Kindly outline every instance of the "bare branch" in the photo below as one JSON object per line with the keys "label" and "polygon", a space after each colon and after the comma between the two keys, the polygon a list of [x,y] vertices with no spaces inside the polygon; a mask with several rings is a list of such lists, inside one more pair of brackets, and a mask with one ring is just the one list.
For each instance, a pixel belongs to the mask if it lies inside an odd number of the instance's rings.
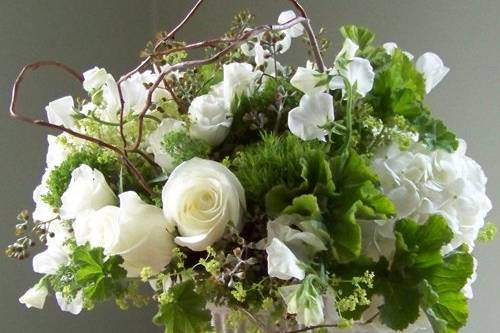
{"label": "bare branch", "polygon": [[31,124],[47,128],[60,130],[73,136],[96,144],[101,147],[108,149],[119,155],[133,175],[144,189],[149,193],[153,193],[147,184],[142,175],[139,171],[128,158],[124,150],[101,140],[73,130],[60,125],[53,124],[44,120],[32,118],[19,113],[17,107],[19,96],[19,92],[21,84],[28,73],[35,71],[43,67],[55,67],[61,69],[77,80],[81,83],[83,82],[83,77],[75,70],[64,64],[53,61],[39,61],[25,66],[18,75],[14,83],[12,90],[12,96],[9,111],[11,116],[15,119]]}
{"label": "bare branch", "polygon": [[311,25],[310,20],[303,6],[299,2],[298,0],[289,0],[293,5],[298,12],[300,16],[305,18],[308,20],[304,24],[305,31],[308,36],[316,63],[318,67],[319,72],[324,72],[326,67],[323,59],[321,54],[317,39]]}

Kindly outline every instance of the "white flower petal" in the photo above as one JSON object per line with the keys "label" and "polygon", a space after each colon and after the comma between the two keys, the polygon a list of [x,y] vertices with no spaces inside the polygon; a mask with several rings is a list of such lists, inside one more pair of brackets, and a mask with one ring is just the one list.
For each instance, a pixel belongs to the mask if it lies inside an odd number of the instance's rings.
{"label": "white flower petal", "polygon": [[49,246],[45,251],[38,254],[34,256],[33,261],[33,271],[37,273],[53,275],[58,271],[60,267],[68,263],[69,261],[69,257],[67,253],[63,248],[56,246]]}
{"label": "white flower petal", "polygon": [[74,110],[74,101],[72,96],[66,96],[51,102],[45,108],[47,113],[48,121],[52,124],[56,125],[63,126],[70,129],[75,127],[75,121],[73,117],[76,114]]}
{"label": "white flower petal", "polygon": [[268,265],[268,276],[278,278],[284,280],[288,280],[292,278],[303,280],[305,276],[305,272],[303,268],[300,267],[300,262],[290,249],[282,242],[278,238],[273,238],[266,249]]}
{"label": "white flower petal", "polygon": [[445,66],[441,58],[437,55],[431,52],[427,52],[418,58],[416,65],[417,70],[423,74],[425,79],[426,91],[428,93],[447,75],[450,69]]}
{"label": "white flower petal", "polygon": [[319,93],[313,96],[304,95],[301,99],[299,107],[296,108],[290,111],[288,117],[288,127],[293,134],[304,140],[311,140],[316,139],[324,141],[328,131],[322,128],[321,128],[334,120],[333,97],[326,93]]}
{"label": "white flower petal", "polygon": [[175,168],[174,160],[172,158],[163,148],[163,141],[166,135],[172,132],[180,131],[185,128],[185,123],[181,121],[171,118],[165,118],[160,124],[157,129],[152,132],[147,138],[147,151],[153,154],[155,162],[164,170],[169,173]]}
{"label": "white flower petal", "polygon": [[69,299],[63,296],[64,295],[60,292],[56,292],[56,294],[55,294],[57,302],[59,306],[62,311],[72,313],[70,314],[76,315],[80,314],[83,309],[83,292],[79,291],[73,299]]}
{"label": "white flower petal", "polygon": [[60,216],[64,219],[72,219],[89,210],[96,210],[108,205],[113,205],[116,201],[116,196],[107,183],[102,173],[98,170],[84,164],[72,171],[72,177],[68,187],[61,197],[62,204],[60,210]]}
{"label": "white flower petal", "polygon": [[350,39],[346,38],[344,42],[342,50],[339,53],[336,58],[343,58],[349,60],[353,59],[359,49],[359,46]]}
{"label": "white flower petal", "polygon": [[83,73],[84,80],[83,85],[84,89],[88,92],[91,92],[100,89],[104,84],[106,82],[107,74],[106,70],[102,68],[95,67]]}
{"label": "white flower petal", "polygon": [[46,298],[48,295],[48,289],[42,285],[38,284],[28,290],[19,298],[19,302],[23,304],[28,308],[32,308],[43,309],[45,302]]}
{"label": "white flower petal", "polygon": [[290,82],[294,87],[308,95],[314,95],[323,92],[327,89],[327,85],[318,85],[322,77],[321,73],[313,69],[301,67],[298,67],[296,72],[292,78]]}

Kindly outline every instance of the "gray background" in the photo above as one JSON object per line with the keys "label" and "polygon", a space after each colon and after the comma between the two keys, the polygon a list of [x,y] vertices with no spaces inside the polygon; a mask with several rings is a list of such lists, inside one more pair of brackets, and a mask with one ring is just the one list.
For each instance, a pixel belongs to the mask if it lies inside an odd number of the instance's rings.
{"label": "gray background", "polygon": [[[194,0],[143,1],[105,0],[69,1],[1,0],[0,5],[0,134],[1,177],[0,208],[2,220],[0,226],[0,247],[5,247],[12,239],[16,213],[23,208],[32,208],[31,192],[39,182],[43,168],[46,145],[45,131],[12,121],[7,115],[10,87],[17,73],[24,64],[40,59],[53,59],[63,61],[82,71],[94,65],[104,66],[117,77],[136,63],[139,51],[156,30],[172,28]],[[446,80],[431,93],[428,100],[432,110],[469,143],[469,154],[481,164],[489,177],[489,194],[494,204],[500,197],[499,149],[500,102],[499,67],[500,2],[496,0],[419,0],[303,0],[316,28],[324,25],[333,39],[335,51],[339,49],[341,40],[337,31],[342,24],[352,23],[364,25],[376,32],[379,42],[395,41],[416,55],[431,50],[439,54],[452,69]],[[29,262],[13,262],[0,255],[0,332],[18,333],[71,332],[120,333],[159,332],[150,322],[154,308],[124,312],[118,310],[111,304],[99,306],[95,311],[75,317],[59,311],[53,299],[48,299],[45,311],[28,311],[17,302],[18,297],[37,280]],[[464,332],[499,332],[500,322],[498,276],[500,272],[499,261],[500,241],[478,246],[476,253],[479,259],[479,277],[475,287],[476,298],[472,301],[470,323]],[[287,1],[244,0],[209,0],[201,13],[180,36],[192,40],[220,36],[238,8],[248,7],[257,14],[259,22],[273,22],[282,9],[287,8]],[[22,107],[26,112],[43,114],[43,108],[47,102],[78,90],[76,84],[67,82],[64,76],[45,71],[33,76],[25,85]],[[290,60],[297,63],[303,59],[304,51],[301,43],[296,43]],[[490,221],[497,221],[500,214],[498,206],[490,214]],[[330,60],[336,52],[330,51]]]}

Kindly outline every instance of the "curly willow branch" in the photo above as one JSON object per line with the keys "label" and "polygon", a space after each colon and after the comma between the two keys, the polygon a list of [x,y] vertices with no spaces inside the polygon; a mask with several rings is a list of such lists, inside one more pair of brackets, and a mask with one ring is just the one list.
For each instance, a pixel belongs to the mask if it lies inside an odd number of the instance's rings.
{"label": "curly willow branch", "polygon": [[35,119],[19,113],[17,107],[20,87],[25,78],[28,73],[32,72],[44,67],[54,67],[62,70],[69,75],[77,80],[81,83],[83,82],[83,78],[77,71],[66,65],[55,61],[39,61],[34,63],[26,65],[19,74],[16,79],[12,89],[12,96],[9,110],[11,116],[15,119],[31,124],[43,127],[60,130],[80,139],[88,141],[110,150],[114,152],[120,156],[129,170],[147,192],[151,194],[152,192],[140,172],[128,158],[123,150],[115,146],[98,139],[59,125],[56,125],[40,119]]}
{"label": "curly willow branch", "polygon": [[[268,31],[278,31],[287,29],[297,24],[303,24],[311,45],[318,69],[323,72],[325,67],[316,39],[306,12],[300,3],[296,0],[289,0],[298,12],[298,17],[284,24],[278,25],[264,25],[245,32],[233,39],[215,39],[194,43],[162,52],[157,52],[160,46],[169,40],[174,39],[177,32],[188,23],[202,5],[205,0],[198,0],[181,22],[166,35],[157,42],[154,49],[155,53],[149,56],[135,68],[120,78],[117,83],[120,100],[119,130],[123,144],[122,148],[113,145],[96,138],[74,131],[63,126],[55,125],[43,120],[28,117],[17,112],[17,104],[20,85],[27,73],[43,67],[55,67],[62,70],[82,83],[83,79],[81,74],[64,64],[53,61],[41,61],[30,64],[24,67],[18,76],[13,87],[10,109],[11,117],[32,124],[48,128],[57,129],[76,137],[96,144],[112,151],[119,155],[129,170],[146,192],[152,193],[151,189],[137,168],[128,157],[128,153],[136,153],[143,157],[146,161],[156,167],[156,163],[145,153],[139,149],[143,134],[144,120],[147,112],[151,106],[153,93],[166,78],[168,74],[177,70],[181,71],[190,68],[200,66],[218,61],[229,52],[260,33]],[[138,134],[134,143],[129,147],[124,131],[125,118],[124,101],[121,83],[150,65],[154,65],[153,56],[206,47],[217,47],[222,45],[226,46],[212,57],[206,59],[185,61],[172,66],[160,72],[156,81],[148,90],[146,105],[139,115],[138,122]],[[153,68],[158,72],[158,68]],[[166,89],[171,88],[166,85]]]}

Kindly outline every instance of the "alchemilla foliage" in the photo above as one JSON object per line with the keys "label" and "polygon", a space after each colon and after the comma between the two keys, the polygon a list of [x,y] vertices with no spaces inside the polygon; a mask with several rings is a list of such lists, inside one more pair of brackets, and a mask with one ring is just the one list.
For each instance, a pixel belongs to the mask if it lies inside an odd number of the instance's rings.
{"label": "alchemilla foliage", "polygon": [[[276,27],[251,34],[253,16],[246,11],[237,16],[225,39],[244,38],[225,51],[226,44],[206,43],[209,61],[187,67],[189,44],[171,40],[150,44],[144,53],[153,63],[152,69],[142,68],[117,81],[101,67],[84,72],[83,86],[88,95],[81,98],[65,97],[50,103],[46,108],[49,121],[101,141],[89,142],[66,133],[50,138],[46,172],[34,193],[33,232],[29,233],[30,215],[23,211],[16,229],[19,239],[7,249],[8,256],[25,259],[36,237],[47,247],[33,258],[33,269],[44,276],[19,300],[29,307],[42,308],[48,294],[54,294],[62,310],[75,314],[95,308],[100,302],[113,301],[122,309],[154,302],[159,306],[153,321],[168,333],[193,333],[218,331],[222,325],[237,327],[244,325],[246,332],[293,332],[299,328],[316,332],[414,332],[432,327],[435,333],[455,333],[466,325],[476,266],[472,252],[476,240],[492,240],[497,228],[484,222],[491,205],[485,193],[486,178],[478,164],[465,155],[466,145],[442,121],[434,117],[425,103],[425,97],[449,71],[438,56],[428,52],[417,59],[391,42],[378,46],[372,33],[363,27],[342,26],[343,48],[325,69],[317,63],[319,54],[328,54],[329,43],[321,33],[317,56],[304,67],[283,66],[279,57],[291,47],[291,41],[304,35],[304,21],[294,22],[294,12],[283,12]],[[104,147],[100,142],[119,147],[117,151]],[[304,36],[307,46],[315,42]]]}

